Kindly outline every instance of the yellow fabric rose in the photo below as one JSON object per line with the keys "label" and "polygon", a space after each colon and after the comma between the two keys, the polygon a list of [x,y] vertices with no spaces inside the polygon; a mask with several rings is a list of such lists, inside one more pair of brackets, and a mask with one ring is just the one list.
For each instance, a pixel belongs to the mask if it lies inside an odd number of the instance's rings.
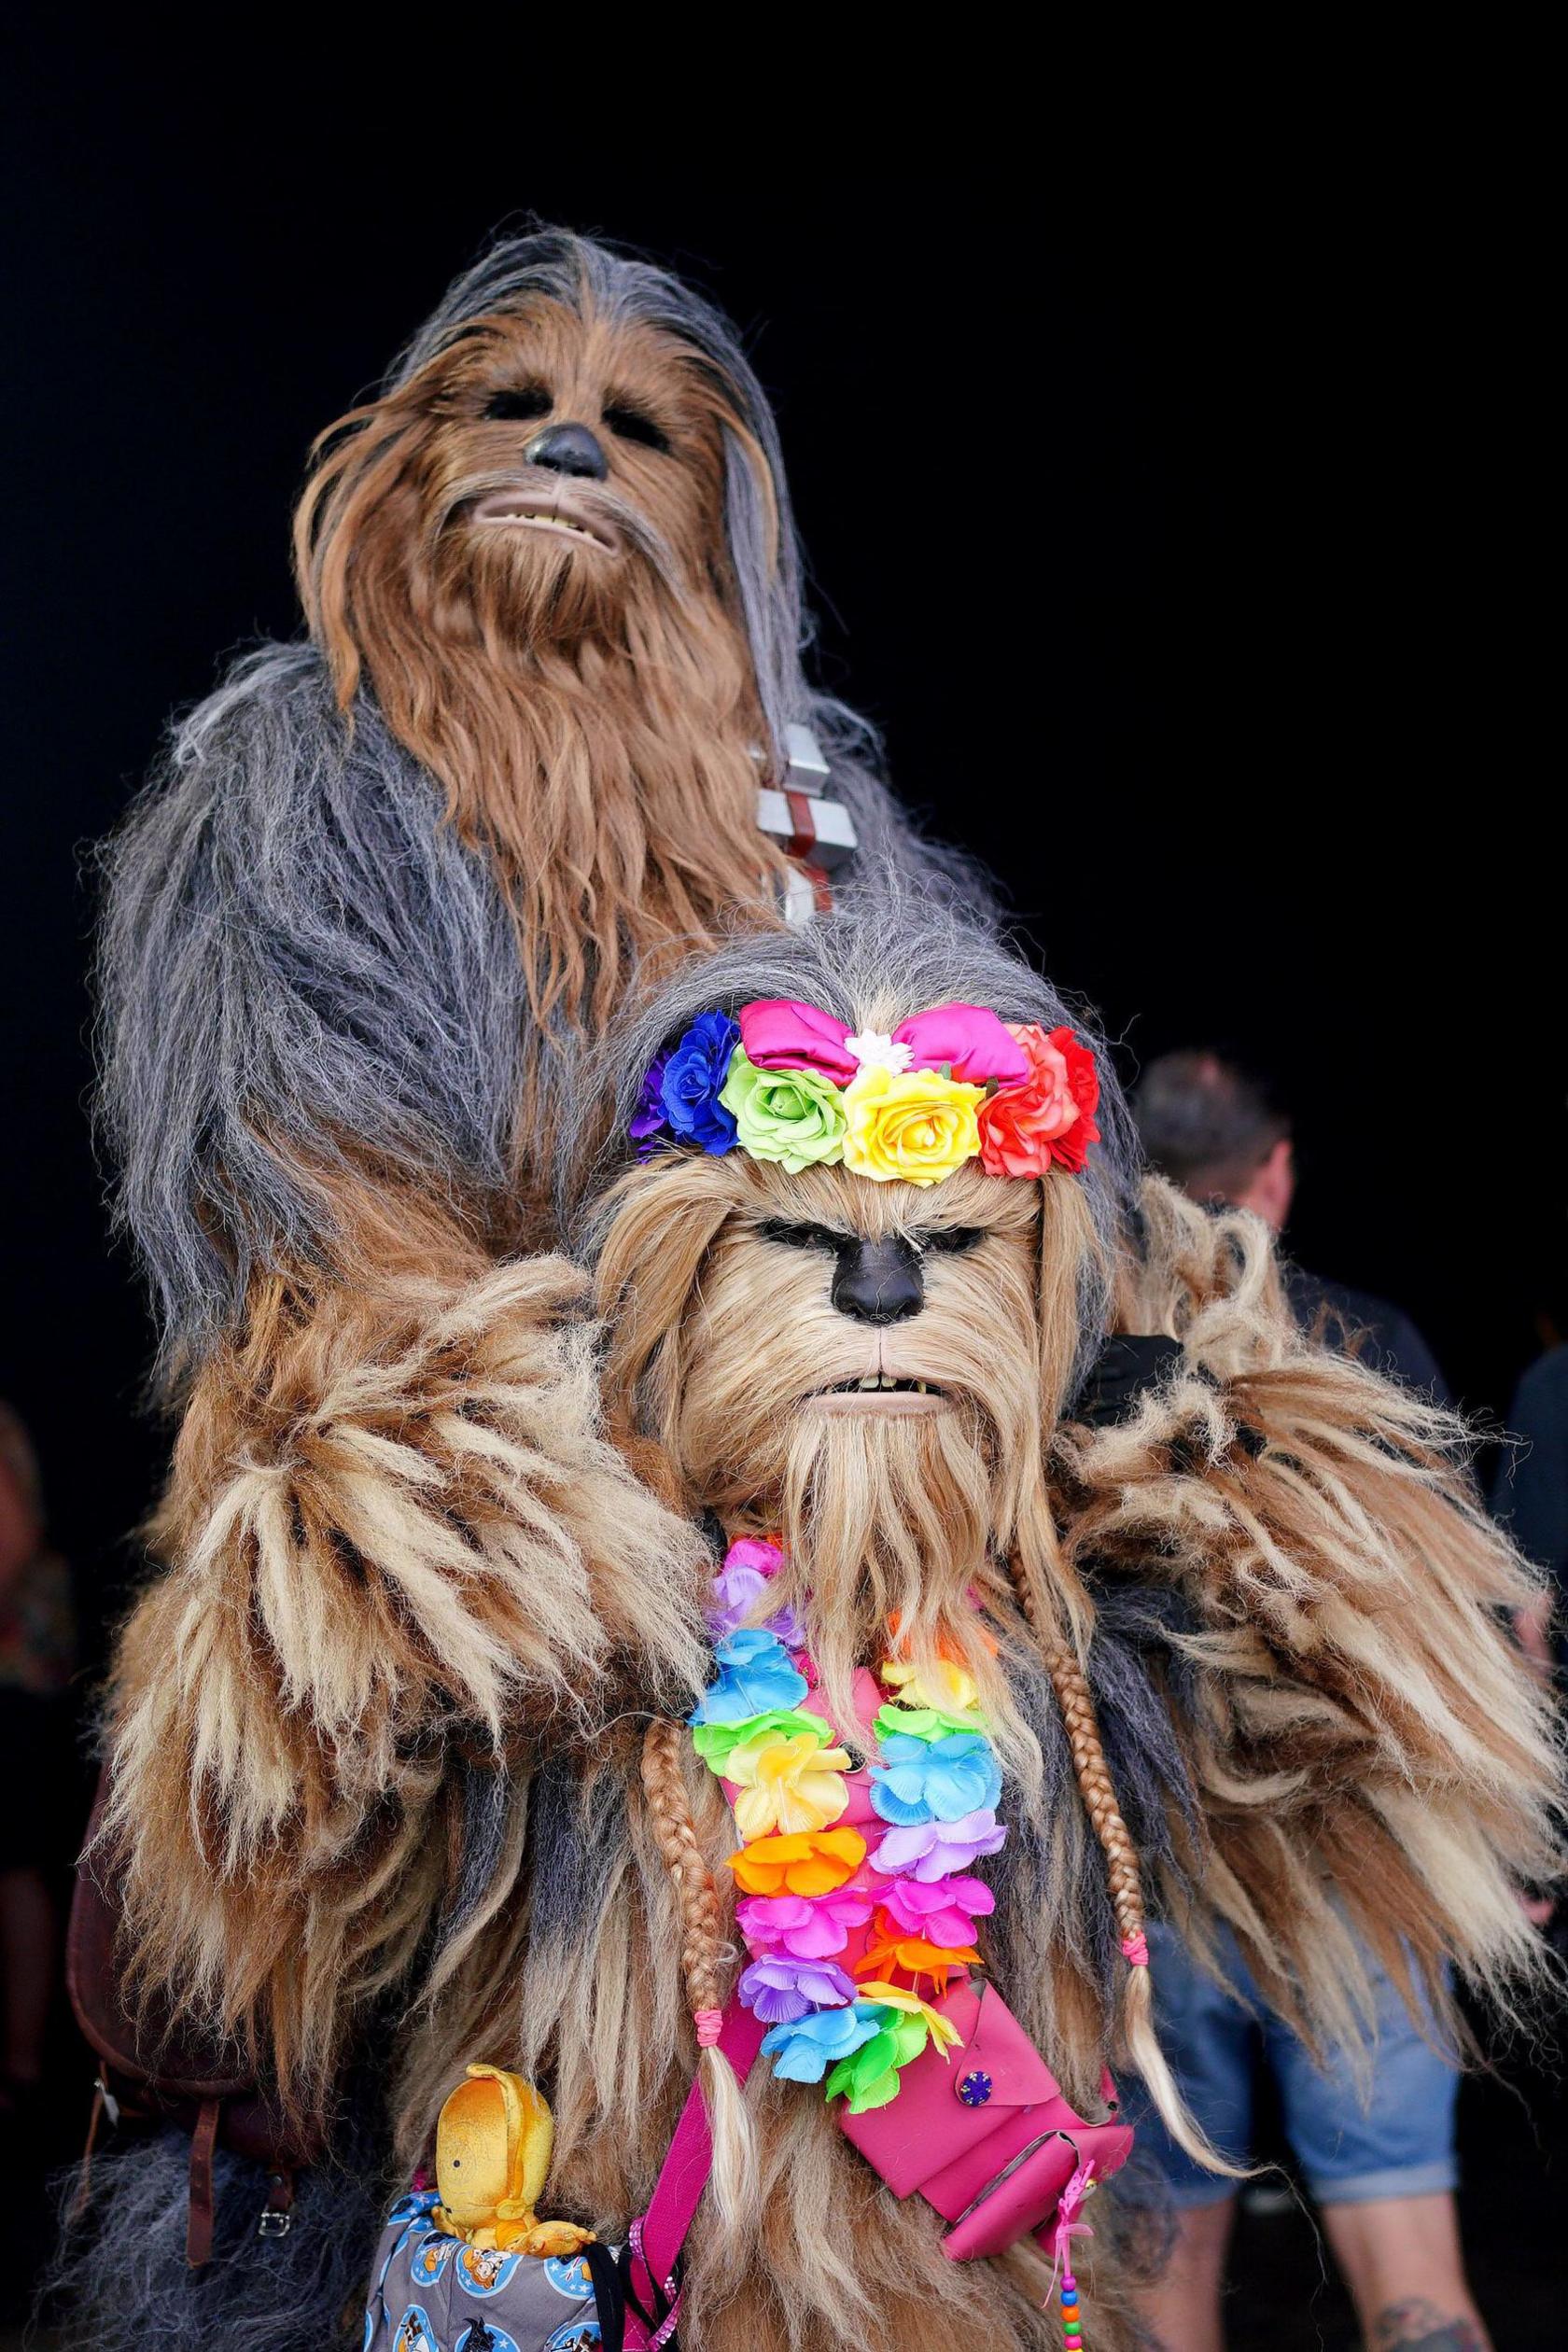
{"label": "yellow fabric rose", "polygon": [[724,1776],[741,1788],[734,1806],[735,1824],[748,1841],[776,1834],[796,1836],[823,1829],[845,1812],[848,1796],[844,1777],[851,1759],[843,1748],[823,1748],[814,1735],[785,1736],[772,1729],[732,1749]]}
{"label": "yellow fabric rose", "polygon": [[931,1070],[896,1071],[878,1064],[861,1070],[846,1091],[843,1103],[849,1121],[844,1145],[844,1162],[853,1172],[880,1181],[903,1180],[923,1187],[938,1183],[979,1152],[978,1107],[986,1100],[986,1090]]}
{"label": "yellow fabric rose", "polygon": [[937,1659],[919,1668],[907,1662],[889,1661],[881,1669],[883,1682],[899,1690],[903,1703],[936,1710],[957,1715],[966,1714],[977,1707],[978,1690],[973,1675],[959,1661]]}

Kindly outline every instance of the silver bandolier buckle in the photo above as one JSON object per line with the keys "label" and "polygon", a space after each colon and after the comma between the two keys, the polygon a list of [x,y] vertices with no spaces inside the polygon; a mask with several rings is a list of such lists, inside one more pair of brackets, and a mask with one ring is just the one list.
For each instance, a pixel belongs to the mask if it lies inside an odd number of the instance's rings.
{"label": "silver bandolier buckle", "polygon": [[778,842],[795,867],[787,887],[784,912],[791,925],[808,921],[814,912],[827,911],[833,905],[831,875],[852,857],[858,845],[853,817],[843,803],[826,796],[830,768],[811,728],[792,722],[784,728],[788,768],[783,786],[763,786],[759,791],[758,828]]}

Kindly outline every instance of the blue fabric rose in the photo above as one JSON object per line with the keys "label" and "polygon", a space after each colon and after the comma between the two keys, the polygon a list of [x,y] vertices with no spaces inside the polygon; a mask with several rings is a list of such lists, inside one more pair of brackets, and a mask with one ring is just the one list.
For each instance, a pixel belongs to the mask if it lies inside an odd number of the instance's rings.
{"label": "blue fabric rose", "polygon": [[714,1648],[721,1672],[689,1719],[693,1724],[741,1722],[773,1710],[795,1708],[807,1697],[808,1684],[793,1666],[778,1639],[767,1630],[740,1628],[725,1636]]}
{"label": "blue fabric rose", "polygon": [[882,1762],[872,1769],[872,1802],[880,1817],[896,1826],[906,1827],[933,1820],[953,1821],[997,1803],[1001,1791],[1001,1772],[989,1743],[983,1735],[971,1732],[953,1734],[930,1742],[905,1734],[895,1734],[883,1741]]}
{"label": "blue fabric rose", "polygon": [[700,1144],[705,1152],[716,1155],[730,1152],[736,1141],[736,1119],[718,1099],[727,1076],[731,1056],[740,1035],[737,1022],[727,1013],[714,1011],[698,1015],[667,1057],[660,1085],[660,1097],[671,1130]]}
{"label": "blue fabric rose", "polygon": [[774,2059],[774,2073],[778,2079],[819,2083],[828,2068],[853,2054],[879,2031],[884,2012],[871,2005],[857,2001],[853,2006],[823,2010],[774,2027],[763,2039],[761,2052]]}

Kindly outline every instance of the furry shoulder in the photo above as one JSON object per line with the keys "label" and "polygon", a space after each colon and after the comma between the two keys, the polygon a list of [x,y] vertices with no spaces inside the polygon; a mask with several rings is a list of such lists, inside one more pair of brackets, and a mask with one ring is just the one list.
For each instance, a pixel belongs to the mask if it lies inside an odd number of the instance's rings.
{"label": "furry shoulder", "polygon": [[164,1368],[199,1357],[237,1313],[255,1268],[317,1250],[329,1214],[307,1174],[364,1155],[396,1176],[465,1201],[507,1181],[525,998],[511,921],[487,866],[442,826],[441,795],[366,703],[346,721],[335,707],[322,659],[307,646],[267,645],[240,660],[216,692],[175,727],[160,764],[105,857],[106,901],[99,966],[101,1127],[120,1170],[117,1211],[144,1262],[160,1318]]}
{"label": "furry shoulder", "polygon": [[1055,1473],[1066,1557],[1169,1696],[1205,1822],[1198,1910],[1231,1922],[1268,2000],[1331,2041],[1353,2037],[1368,1947],[1399,1977],[1414,1965],[1441,2006],[1447,1957],[1506,2009],[1541,1972],[1541,1955],[1514,1897],[1519,1883],[1556,1875],[1560,1760],[1548,1706],[1511,1642],[1508,1619],[1532,1595],[1532,1572],[1487,1517],[1468,1470],[1464,1425],[1426,1399],[1303,1335],[1289,1313],[1269,1237],[1255,1217],[1206,1212],[1155,1178],[1142,1190],[1141,1247],[1123,1275],[1122,1328],[1166,1336],[1156,1376],[1122,1417],[1099,1428],[1069,1424],[1057,1434]]}

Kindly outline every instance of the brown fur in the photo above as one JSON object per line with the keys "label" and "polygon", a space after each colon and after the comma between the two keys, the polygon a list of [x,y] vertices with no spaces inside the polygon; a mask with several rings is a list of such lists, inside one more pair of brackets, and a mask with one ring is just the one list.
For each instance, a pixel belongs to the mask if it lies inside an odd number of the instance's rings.
{"label": "brown fur", "polygon": [[[673,944],[713,937],[724,909],[749,904],[766,920],[769,877],[783,880],[787,861],[755,823],[763,727],[737,594],[722,548],[723,434],[749,450],[761,496],[772,505],[769,473],[712,374],[674,337],[540,301],[476,322],[399,389],[349,413],[323,434],[296,523],[296,566],[310,629],[327,655],[344,711],[369,684],[389,725],[445,790],[449,817],[465,841],[489,851],[512,902],[535,1012],[600,1029],[619,998],[634,962]],[[582,505],[629,527],[622,553],[473,519],[476,501],[497,487],[543,480],[521,453],[552,416],[595,428],[612,461],[609,481],[573,483]],[[551,413],[521,423],[483,413],[495,389],[547,385]],[[659,423],[670,445],[663,451],[618,439],[602,412],[630,400]]]}
{"label": "brown fur", "polygon": [[1170,1582],[1192,1603],[1199,1629],[1181,1645],[1200,1675],[1201,1709],[1186,1738],[1209,1829],[1195,1935],[1214,1916],[1234,1925],[1266,1997],[1310,2036],[1353,2042],[1370,1997],[1351,1925],[1399,1981],[1413,1964],[1442,2010],[1445,1956],[1498,1997],[1537,1970],[1541,1953],[1516,1903],[1516,1884],[1558,1869],[1552,1818],[1560,1764],[1547,1709],[1508,1640],[1508,1618],[1534,1591],[1530,1571],[1490,1521],[1463,1466],[1459,1425],[1415,1395],[1301,1337],[1284,1303],[1267,1235],[1253,1218],[1210,1215],[1155,1178],[1144,1188],[1147,1251],[1125,1268],[1121,1316],[1127,1328],[1163,1331],[1184,1343],[1177,1371],[1124,1426],[1061,1432],[1055,1457],[1066,1556],[1081,1575]]}
{"label": "brown fur", "polygon": [[352,2015],[380,1986],[402,1977],[441,1899],[452,1864],[454,1758],[498,1759],[521,1718],[542,1739],[554,1724],[582,1732],[616,1703],[635,1651],[639,1687],[688,1688],[703,1675],[694,1611],[699,1548],[688,1525],[669,1519],[596,1435],[593,1337],[581,1321],[581,1278],[559,1258],[506,1267],[454,1266],[373,1290],[275,1275],[258,1282],[246,1324],[197,1378],[152,1535],[168,1571],[140,1601],[120,1642],[112,1696],[114,1801],[105,1834],[125,1844],[129,1945],[138,1978],[174,1989],[180,2006],[268,2048],[284,2090],[304,2099],[320,2093]]}

